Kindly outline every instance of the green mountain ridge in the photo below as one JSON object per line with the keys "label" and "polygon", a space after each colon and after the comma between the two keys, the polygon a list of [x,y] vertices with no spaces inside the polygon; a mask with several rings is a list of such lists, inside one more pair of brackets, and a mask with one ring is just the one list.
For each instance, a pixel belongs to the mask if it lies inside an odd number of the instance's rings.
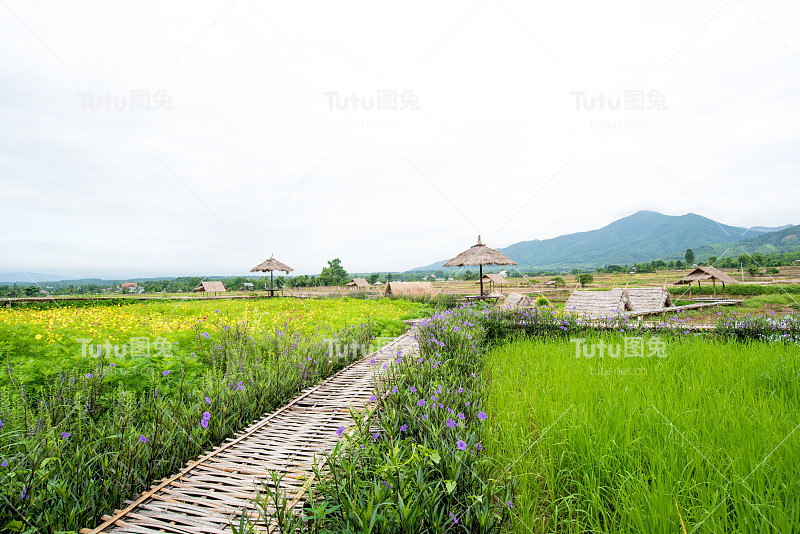
{"label": "green mountain ridge", "polygon": [[[694,249],[696,259],[700,261],[712,255],[720,256],[729,247],[738,256],[743,245],[750,254],[761,251],[783,252],[792,247],[792,238],[782,239],[795,234],[799,235],[798,227],[789,225],[774,228],[762,227],[746,228],[727,225],[693,213],[677,216],[666,215],[652,211],[639,211],[599,229],[565,235],[545,240],[523,241],[498,249],[519,263],[519,270],[590,269],[612,264],[630,264],[662,259],[682,259],[687,248]],[[412,270],[416,271],[441,269],[446,260]],[[748,250],[751,243],[760,250]],[[800,248],[800,243],[793,248]]]}

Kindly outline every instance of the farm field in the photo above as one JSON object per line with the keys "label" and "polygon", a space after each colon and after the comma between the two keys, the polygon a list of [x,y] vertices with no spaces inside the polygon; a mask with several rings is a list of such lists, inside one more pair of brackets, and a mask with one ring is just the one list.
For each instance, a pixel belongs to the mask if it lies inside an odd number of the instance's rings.
{"label": "farm field", "polygon": [[[154,361],[163,369],[171,369],[183,361],[198,375],[203,369],[193,365],[193,354],[199,341],[217,336],[223,328],[241,322],[262,335],[300,336],[307,342],[311,339],[321,340],[346,327],[372,322],[376,337],[399,335],[405,329],[402,320],[425,314],[423,305],[403,300],[331,299],[310,299],[206,300],[199,299],[187,301],[140,301],[126,300],[35,304],[0,309],[0,357],[29,385],[41,385],[62,371],[86,373],[94,368],[101,351],[107,360],[122,369],[130,367],[140,368]],[[5,372],[0,379],[0,384],[9,381]]]}
{"label": "farm field", "polygon": [[[608,347],[622,347],[626,340],[620,335],[582,335],[585,342],[576,358],[577,344],[567,339],[518,339],[494,348],[487,355],[488,413],[493,415],[484,447],[499,465],[506,466],[516,485],[512,532],[531,532],[796,532],[800,523],[800,483],[795,475],[800,459],[798,405],[800,401],[800,355],[795,344],[726,341],[699,336],[666,338],[661,356],[609,358]],[[605,343],[605,357],[585,357],[583,347]],[[644,339],[644,352],[648,354],[648,339]]]}
{"label": "farm field", "polygon": [[[298,393],[359,358],[383,337],[396,335],[406,329],[402,319],[431,313],[426,305],[400,300],[329,299],[321,300],[268,299],[256,302],[216,301],[182,303],[132,302],[85,306],[30,306],[0,310],[0,345],[5,367],[0,388],[0,531],[52,532],[73,531],[97,524],[99,518],[149,486],[155,480],[176,472],[190,459],[225,440],[254,420],[281,406]],[[327,338],[361,350],[331,352]],[[149,342],[150,354],[134,343],[135,338]],[[78,339],[92,339],[84,345]]]}

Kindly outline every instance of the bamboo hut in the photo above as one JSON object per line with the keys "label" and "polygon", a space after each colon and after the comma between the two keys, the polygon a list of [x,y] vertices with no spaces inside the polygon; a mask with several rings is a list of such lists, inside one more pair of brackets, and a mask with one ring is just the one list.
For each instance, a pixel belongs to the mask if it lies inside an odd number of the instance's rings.
{"label": "bamboo hut", "polygon": [[434,286],[429,282],[389,282],[386,286],[384,296],[412,296],[417,297],[430,296],[430,297],[434,296]]}
{"label": "bamboo hut", "polygon": [[479,234],[477,244],[447,262],[443,267],[460,266],[479,266],[480,286],[480,295],[484,296],[484,285],[482,269],[483,265],[519,265],[505,255],[498,251],[490,248],[483,244]]}
{"label": "bamboo hut", "polygon": [[526,296],[522,294],[518,293],[510,293],[503,301],[500,307],[504,309],[514,309],[531,305],[530,304],[530,299]]}
{"label": "bamboo hut", "polygon": [[217,294],[218,293],[226,292],[226,289],[221,281],[203,281],[195,288],[195,292],[208,294],[211,293]]}
{"label": "bamboo hut", "polygon": [[700,296],[701,280],[712,280],[714,297],[716,297],[716,281],[718,280],[722,283],[723,293],[723,299],[725,296],[725,284],[735,284],[739,282],[732,277],[712,266],[698,266],[683,278],[674,284],[677,285],[689,285],[689,296],[691,299],[691,285],[696,281],[698,285],[698,296]]}
{"label": "bamboo hut", "polygon": [[255,271],[265,272],[270,271],[270,296],[274,296],[273,277],[273,271],[282,271],[287,274],[294,269],[279,261],[274,259],[274,255],[271,255],[270,258],[250,270],[250,272],[257,272]]}
{"label": "bamboo hut", "polygon": [[[483,275],[481,280],[484,284],[484,285],[488,283],[489,287],[489,293],[492,294],[496,285],[504,285],[509,282],[502,276],[498,274],[487,274],[489,273]],[[476,284],[481,283],[477,282]]]}
{"label": "bamboo hut", "polygon": [[644,311],[660,311],[667,307],[672,307],[673,305],[670,293],[664,288],[626,288],[633,311],[637,312]]}
{"label": "bamboo hut", "polygon": [[362,278],[355,278],[346,284],[346,287],[359,290],[362,289],[368,289],[372,286],[366,279]]}
{"label": "bamboo hut", "polygon": [[633,310],[629,295],[627,290],[619,288],[615,288],[608,291],[593,291],[579,290],[572,292],[564,307],[565,311],[575,312],[584,316],[593,318],[619,315],[627,311]]}

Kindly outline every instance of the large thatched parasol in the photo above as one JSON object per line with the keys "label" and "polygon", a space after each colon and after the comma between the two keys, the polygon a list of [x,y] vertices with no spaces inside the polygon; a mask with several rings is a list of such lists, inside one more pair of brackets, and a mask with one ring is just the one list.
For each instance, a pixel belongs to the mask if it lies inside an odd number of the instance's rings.
{"label": "large thatched parasol", "polygon": [[271,257],[250,270],[250,272],[257,272],[255,271],[265,272],[270,271],[270,293],[273,294],[273,271],[283,271],[287,274],[294,269],[273,258],[273,254]]}
{"label": "large thatched parasol", "polygon": [[481,297],[484,295],[482,265],[519,265],[505,255],[498,251],[488,247],[482,243],[480,235],[479,234],[477,244],[447,262],[444,267],[457,266],[478,265],[480,272]]}

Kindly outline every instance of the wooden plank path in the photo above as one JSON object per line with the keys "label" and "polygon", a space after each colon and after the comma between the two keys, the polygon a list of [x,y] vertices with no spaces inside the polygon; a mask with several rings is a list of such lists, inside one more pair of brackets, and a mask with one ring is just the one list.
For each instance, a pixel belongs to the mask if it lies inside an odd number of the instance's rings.
{"label": "wooden plank path", "polygon": [[[306,389],[287,405],[254,423],[224,443],[192,462],[176,474],[161,481],[113,515],[103,517],[103,523],[94,529],[82,529],[81,534],[115,533],[150,534],[161,532],[180,534],[224,534],[232,532],[230,524],[236,524],[244,513],[255,521],[257,515],[253,509],[252,500],[264,484],[272,485],[270,470],[285,474],[281,486],[293,507],[303,506],[301,500],[307,488],[313,481],[312,467],[315,458],[330,450],[338,438],[336,432],[340,426],[353,426],[350,409],[361,413],[369,403],[374,390],[374,382],[397,357],[398,350],[406,355],[416,351],[416,344],[410,332],[397,338],[387,346],[352,364],[316,386]],[[260,524],[259,529],[268,533],[270,525]]]}

